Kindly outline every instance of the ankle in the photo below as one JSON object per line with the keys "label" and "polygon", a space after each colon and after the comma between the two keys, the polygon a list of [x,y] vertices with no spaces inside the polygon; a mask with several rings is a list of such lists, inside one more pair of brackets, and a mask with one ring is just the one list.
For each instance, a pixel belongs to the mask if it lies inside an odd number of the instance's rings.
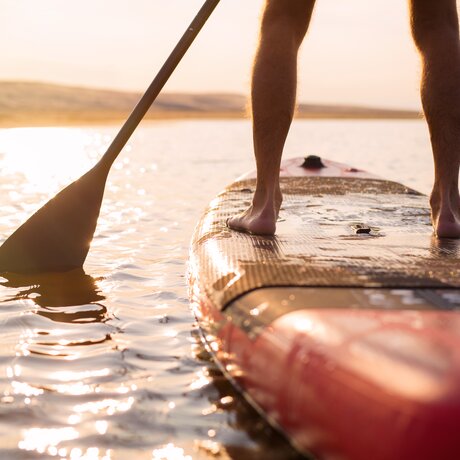
{"label": "ankle", "polygon": [[282,201],[282,195],[279,186],[271,187],[257,187],[253,197],[253,207],[261,209],[266,208],[275,208],[278,210],[281,205]]}

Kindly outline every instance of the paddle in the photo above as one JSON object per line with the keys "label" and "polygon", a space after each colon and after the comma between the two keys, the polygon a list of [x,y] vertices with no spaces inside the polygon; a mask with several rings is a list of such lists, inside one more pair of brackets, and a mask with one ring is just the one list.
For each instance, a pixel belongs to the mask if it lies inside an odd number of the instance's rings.
{"label": "paddle", "polygon": [[156,98],[208,18],[220,0],[207,0],[191,23],[145,93],[142,97],[102,158],[92,169],[60,192],[34,214],[7,239],[0,248],[0,271],[21,272],[62,271],[82,267],[87,255],[96,227],[102,201],[106,180],[111,166],[130,137]]}

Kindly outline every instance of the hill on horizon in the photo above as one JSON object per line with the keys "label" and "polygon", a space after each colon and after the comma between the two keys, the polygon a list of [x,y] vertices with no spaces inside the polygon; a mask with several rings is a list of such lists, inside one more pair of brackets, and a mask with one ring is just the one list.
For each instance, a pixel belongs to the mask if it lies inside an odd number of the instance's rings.
{"label": "hill on horizon", "polygon": [[[48,83],[19,81],[0,81],[0,125],[41,124],[55,123],[59,124],[107,122],[122,120],[127,117],[141,97],[141,93],[69,86]],[[247,98],[241,94],[225,93],[161,93],[147,114],[145,119],[172,118],[241,118],[247,115]],[[401,110],[334,105],[308,104],[300,103],[297,110],[298,118],[420,118],[419,112],[411,110]]]}

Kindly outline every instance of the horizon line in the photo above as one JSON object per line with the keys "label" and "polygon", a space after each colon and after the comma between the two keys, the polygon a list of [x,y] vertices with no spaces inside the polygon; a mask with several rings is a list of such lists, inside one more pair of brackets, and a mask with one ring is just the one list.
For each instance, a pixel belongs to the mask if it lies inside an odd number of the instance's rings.
{"label": "horizon line", "polygon": [[[69,83],[50,80],[26,79],[11,79],[0,79],[0,84],[18,84],[52,86],[78,90],[85,90],[102,91],[135,95],[141,95],[145,92],[141,90],[102,86],[97,85],[89,85],[82,83]],[[383,106],[354,104],[346,102],[326,103],[313,101],[297,100],[297,106],[304,105],[311,106],[334,107],[360,109],[388,111],[399,111],[421,113],[419,109],[412,107],[389,107]],[[190,90],[184,91],[165,91],[160,93],[159,96],[164,95],[226,95],[243,97],[248,99],[250,96],[249,89],[247,93],[241,92],[220,90],[222,91],[209,91],[209,92]]]}

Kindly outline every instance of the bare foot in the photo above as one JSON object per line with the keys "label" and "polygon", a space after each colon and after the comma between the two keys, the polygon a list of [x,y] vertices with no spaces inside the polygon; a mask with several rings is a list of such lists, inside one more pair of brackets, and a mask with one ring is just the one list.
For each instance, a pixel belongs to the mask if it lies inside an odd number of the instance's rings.
{"label": "bare foot", "polygon": [[458,191],[454,190],[449,199],[444,201],[440,198],[441,194],[434,190],[431,196],[430,202],[432,211],[432,222],[435,233],[438,238],[460,238],[460,212]]}
{"label": "bare foot", "polygon": [[227,226],[234,230],[246,232],[259,235],[274,235],[276,230],[276,221],[277,219],[274,213],[267,210],[263,210],[259,211],[255,210],[253,206],[252,206],[246,210],[246,211],[227,220]]}
{"label": "bare foot", "polygon": [[437,218],[433,219],[433,224],[436,235],[439,238],[460,238],[460,220],[451,212],[441,212]]}
{"label": "bare foot", "polygon": [[277,191],[275,200],[265,197],[254,196],[253,203],[247,210],[227,220],[227,226],[232,229],[238,231],[246,232],[259,235],[274,235],[276,230],[276,223],[282,201],[282,196],[280,191]]}

